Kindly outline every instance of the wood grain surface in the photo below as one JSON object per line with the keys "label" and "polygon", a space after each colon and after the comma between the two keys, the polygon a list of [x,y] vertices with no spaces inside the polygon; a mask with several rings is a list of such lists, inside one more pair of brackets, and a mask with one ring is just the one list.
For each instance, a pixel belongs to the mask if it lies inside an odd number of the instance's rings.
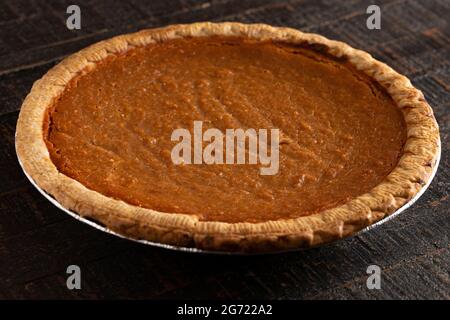
{"label": "wood grain surface", "polygon": [[[450,0],[409,1],[403,0],[368,1],[290,0],[275,1],[239,0],[114,1],[98,0],[75,1],[37,0],[1,0],[0,6],[0,299],[54,298],[69,299],[130,298],[171,299],[180,298],[253,299],[450,299],[449,213],[450,89]],[[119,34],[151,27],[206,20],[221,21],[262,22],[320,33],[330,38],[340,40],[367,51],[409,77],[424,94],[434,110],[440,126],[443,152],[439,171],[428,191],[415,205],[391,221],[365,234],[324,247],[300,252],[265,256],[237,257],[211,256],[174,252],[133,243],[100,232],[75,220],[54,207],[33,188],[20,169],[14,149],[14,134],[19,108],[34,81],[65,56],[95,42]],[[65,25],[67,5],[76,3],[81,7],[82,30],[69,31]],[[68,290],[66,286],[66,267],[73,264],[80,265],[82,272],[82,290]],[[367,30],[366,25],[366,7],[374,2],[381,7],[381,30]],[[382,281],[380,290],[367,290],[367,267],[373,263],[381,267]]]}

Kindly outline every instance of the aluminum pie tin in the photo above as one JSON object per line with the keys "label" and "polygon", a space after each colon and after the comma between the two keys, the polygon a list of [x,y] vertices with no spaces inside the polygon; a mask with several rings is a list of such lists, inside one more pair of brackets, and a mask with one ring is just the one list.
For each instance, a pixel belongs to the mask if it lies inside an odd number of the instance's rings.
{"label": "aluminum pie tin", "polygon": [[204,254],[225,255],[258,255],[282,253],[307,250],[312,248],[325,246],[347,239],[351,238],[366,232],[392,219],[413,205],[424,193],[427,190],[435,176],[440,162],[441,154],[441,143],[439,138],[438,145],[438,151],[435,164],[432,172],[427,182],[414,197],[401,207],[388,216],[348,237],[340,239],[327,243],[312,247],[304,248],[294,248],[276,251],[262,252],[237,252],[219,251],[207,250],[190,247],[177,246],[129,237],[116,232],[93,221],[83,217],[76,213],[64,207],[54,198],[40,187],[25,170],[19,157],[18,161],[24,173],[33,186],[49,201],[58,208],[74,218],[88,225],[106,233],[135,242],[150,246],[167,249],[175,251]]}

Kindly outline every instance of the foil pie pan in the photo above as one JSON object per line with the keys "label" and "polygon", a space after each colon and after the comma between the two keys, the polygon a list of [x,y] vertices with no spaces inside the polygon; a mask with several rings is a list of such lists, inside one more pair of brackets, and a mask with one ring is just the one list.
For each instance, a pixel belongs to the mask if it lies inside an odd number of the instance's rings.
{"label": "foil pie pan", "polygon": [[[251,255],[270,254],[288,252],[306,250],[310,248],[296,248],[284,250],[265,253],[232,252],[204,250],[196,248],[171,245],[128,237],[118,233],[93,221],[83,217],[76,213],[62,206],[58,201],[37,185],[24,169],[20,159],[18,159],[21,167],[24,173],[34,187],[47,199],[54,205],[72,217],[86,224],[99,230],[118,237],[140,243],[145,245],[178,251],[196,253],[226,255]],[[437,171],[441,156],[441,144],[439,140],[437,159],[431,175],[428,181],[416,195],[409,201],[390,215],[379,221],[361,230],[352,236],[321,245],[319,246],[325,246],[341,240],[347,239],[366,232],[392,219],[411,206],[420,198],[430,185]]]}

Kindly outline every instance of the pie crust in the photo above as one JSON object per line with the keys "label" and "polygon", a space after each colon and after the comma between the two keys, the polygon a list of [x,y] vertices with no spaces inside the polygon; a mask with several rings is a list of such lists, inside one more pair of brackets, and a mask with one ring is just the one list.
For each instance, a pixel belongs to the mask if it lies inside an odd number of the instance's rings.
{"label": "pie crust", "polygon": [[[19,159],[25,171],[37,185],[54,198],[64,207],[84,217],[91,219],[124,236],[139,240],[143,240],[184,247],[192,247],[206,250],[236,252],[267,252],[315,246],[349,236],[393,213],[414,197],[428,182],[436,165],[439,149],[439,130],[431,108],[420,91],[413,87],[410,81],[386,65],[372,58],[368,53],[354,49],[344,43],[327,39],[319,35],[303,33],[293,29],[267,26],[263,24],[217,23],[206,22],[184,25],[174,25],[164,28],[145,30],[132,34],[119,36],[93,45],[70,56],[53,68],[41,79],[37,81],[23,103],[17,124],[16,139],[16,148]],[[134,48],[178,38],[205,37],[210,36],[245,37],[257,40],[268,40],[291,44],[306,43],[320,48],[335,57],[347,59],[356,69],[372,78],[386,90],[400,109],[406,122],[407,138],[402,155],[393,171],[378,185],[369,192],[361,195],[342,205],[311,215],[290,219],[252,223],[245,222],[231,223],[200,220],[197,216],[177,213],[166,213],[136,206],[106,196],[87,188],[79,182],[61,173],[51,160],[44,138],[44,123],[47,110],[62,93],[73,78],[92,68],[102,60]]]}

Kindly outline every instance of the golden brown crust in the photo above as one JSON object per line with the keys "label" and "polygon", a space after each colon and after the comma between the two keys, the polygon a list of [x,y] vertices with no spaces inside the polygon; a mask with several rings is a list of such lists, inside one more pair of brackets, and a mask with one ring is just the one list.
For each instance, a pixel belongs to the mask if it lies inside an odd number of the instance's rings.
{"label": "golden brown crust", "polygon": [[[315,34],[307,34],[288,28],[278,28],[260,24],[247,25],[238,23],[196,23],[187,25],[175,25],[158,29],[145,30],[132,34],[119,36],[93,45],[70,56],[53,68],[41,79],[36,82],[23,104],[17,125],[16,138],[16,150],[24,169],[37,185],[51,195],[66,208],[86,217],[99,221],[115,232],[136,239],[141,239],[173,245],[220,251],[263,252],[313,246],[349,236],[391,214],[416,195],[430,178],[437,159],[439,147],[439,130],[430,107],[419,90],[415,89],[407,78],[397,73],[386,65],[372,58],[368,53],[354,49],[344,43],[330,40]],[[43,137],[43,123],[46,110],[64,90],[66,85],[73,77],[94,67],[96,63],[109,56],[124,52],[134,47],[181,37],[199,37],[212,35],[249,37],[264,40],[272,40],[290,43],[302,43],[317,44],[336,57],[346,57],[355,67],[380,83],[392,97],[404,115],[407,127],[407,139],[402,156],[397,166],[384,181],[370,191],[341,206],[312,215],[287,220],[269,221],[261,223],[231,223],[199,221],[197,217],[183,214],[165,213],[130,205],[122,201],[113,199],[88,189],[79,182],[60,173],[50,159]]]}

